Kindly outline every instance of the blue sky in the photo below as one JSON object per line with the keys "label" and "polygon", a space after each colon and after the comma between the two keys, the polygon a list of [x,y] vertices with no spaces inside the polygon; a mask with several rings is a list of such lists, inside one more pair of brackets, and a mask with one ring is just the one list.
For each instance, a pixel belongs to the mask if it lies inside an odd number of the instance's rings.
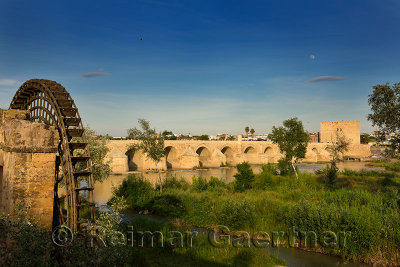
{"label": "blue sky", "polygon": [[400,0],[367,1],[356,1],[217,1],[178,1],[156,0],[124,1],[2,1],[0,3],[0,107],[6,108],[20,84],[31,78],[43,78],[55,80],[67,88],[76,102],[84,121],[100,133],[109,133],[115,136],[125,136],[126,129],[136,126],[138,118],[146,118],[159,130],[167,129],[182,133],[242,133],[245,126],[251,126],[258,133],[268,133],[273,125],[280,125],[283,120],[295,116],[299,117],[309,131],[318,131],[320,120],[361,120],[361,130],[369,132],[372,128],[366,117],[369,111],[367,100],[374,84],[400,82]]}

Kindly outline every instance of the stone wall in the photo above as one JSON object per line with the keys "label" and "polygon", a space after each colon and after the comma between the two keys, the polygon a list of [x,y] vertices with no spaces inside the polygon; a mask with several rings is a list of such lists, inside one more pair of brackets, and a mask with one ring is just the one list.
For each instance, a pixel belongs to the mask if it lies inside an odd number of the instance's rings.
{"label": "stone wall", "polygon": [[50,229],[52,225],[54,188],[55,166],[55,159],[57,151],[58,141],[58,133],[55,128],[41,123],[37,123],[26,120],[27,116],[27,112],[18,110],[0,110],[0,212],[8,213],[14,209],[15,205],[19,202],[29,203],[31,206],[30,212],[32,216],[39,219],[39,223],[46,228]]}

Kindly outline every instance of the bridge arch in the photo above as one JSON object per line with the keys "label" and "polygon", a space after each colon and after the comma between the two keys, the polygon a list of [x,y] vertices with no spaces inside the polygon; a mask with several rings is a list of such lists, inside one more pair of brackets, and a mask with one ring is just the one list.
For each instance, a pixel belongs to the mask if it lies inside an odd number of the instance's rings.
{"label": "bridge arch", "polygon": [[272,147],[271,146],[267,146],[264,150],[264,154],[267,155],[267,159],[268,163],[270,163],[274,161],[274,151]]}
{"label": "bridge arch", "polygon": [[318,152],[317,148],[313,147],[311,150],[313,153],[313,157],[314,157],[316,162],[320,161],[319,160],[319,150]]}
{"label": "bridge arch", "polygon": [[266,147],[264,150],[264,154],[267,154],[268,157],[272,157],[274,156],[274,152],[272,147],[270,146]]}
{"label": "bridge arch", "polygon": [[258,163],[257,162],[257,153],[256,149],[252,146],[247,146],[244,151],[244,153],[246,157],[246,161],[247,161],[252,164]]}
{"label": "bridge arch", "polygon": [[178,152],[176,148],[172,146],[167,146],[165,149],[165,156],[167,169],[177,168],[175,167],[177,167],[179,163],[178,158]]}
{"label": "bridge arch", "polygon": [[247,146],[244,151],[245,154],[256,154],[256,149],[252,146]]}
{"label": "bridge arch", "polygon": [[205,146],[199,146],[196,151],[199,157],[199,166],[202,167],[207,166],[208,162],[211,158],[211,151]]}
{"label": "bridge arch", "polygon": [[131,150],[127,152],[128,156],[128,165],[129,171],[135,171],[142,170],[143,168],[143,158],[144,156],[142,152],[140,151]]}
{"label": "bridge arch", "polygon": [[226,146],[222,148],[221,153],[225,155],[226,159],[226,163],[228,163],[230,165],[234,165],[235,161],[234,163],[234,152],[232,148],[228,146]]}

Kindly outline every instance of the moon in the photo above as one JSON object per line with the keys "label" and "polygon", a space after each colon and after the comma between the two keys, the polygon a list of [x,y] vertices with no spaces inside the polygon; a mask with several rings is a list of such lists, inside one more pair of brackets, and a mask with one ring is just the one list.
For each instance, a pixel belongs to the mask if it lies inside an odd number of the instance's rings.
{"label": "moon", "polygon": [[309,56],[311,60],[313,60],[317,57],[313,54],[312,54]]}

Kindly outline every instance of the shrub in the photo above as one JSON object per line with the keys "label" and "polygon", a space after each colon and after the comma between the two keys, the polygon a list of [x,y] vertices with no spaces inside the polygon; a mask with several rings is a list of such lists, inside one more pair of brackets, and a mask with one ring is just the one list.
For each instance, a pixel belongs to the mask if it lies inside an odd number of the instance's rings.
{"label": "shrub", "polygon": [[303,200],[289,207],[288,211],[284,217],[287,227],[295,226],[298,231],[315,231],[319,237],[320,233],[327,230],[337,233],[341,231],[351,232],[347,239],[345,247],[340,247],[340,252],[344,257],[355,259],[361,257],[365,258],[373,255],[374,251],[379,250],[384,251],[388,242],[381,242],[382,238],[381,234],[384,234],[386,239],[393,240],[391,244],[395,244],[399,238],[399,231],[394,230],[395,221],[398,216],[396,209],[396,201],[389,201],[393,196],[373,193],[363,190],[358,189],[354,190],[341,189],[334,191],[324,191],[308,200]]}
{"label": "shrub", "polygon": [[131,230],[132,232],[145,231],[152,231],[150,232],[158,231],[163,228],[164,224],[164,221],[160,220],[156,220],[148,217],[146,216],[137,216],[132,219],[129,226],[128,230]]}
{"label": "shrub", "polygon": [[381,182],[383,186],[387,186],[391,185],[395,183],[394,180],[394,178],[397,176],[393,173],[388,172],[390,173],[384,173],[384,178]]}
{"label": "shrub", "polygon": [[185,208],[185,213],[183,219],[197,226],[208,227],[216,222],[214,210],[215,210],[215,203],[216,199],[213,194],[206,191],[200,194],[198,193],[194,193],[187,191],[181,191],[176,195],[183,201]]}
{"label": "shrub", "polygon": [[269,163],[267,164],[263,164],[261,167],[262,172],[270,173],[274,175],[278,175],[278,171],[276,167],[273,165]]}
{"label": "shrub", "polygon": [[400,162],[396,162],[389,164],[385,164],[385,169],[391,171],[400,172]]}
{"label": "shrub", "polygon": [[150,182],[146,180],[143,176],[137,176],[133,174],[130,174],[127,179],[123,181],[121,185],[114,191],[114,195],[118,197],[124,197],[128,205],[133,208],[143,208],[148,201],[156,194]]}
{"label": "shrub", "polygon": [[120,235],[119,229],[121,230],[119,227],[122,221],[123,221],[121,211],[126,209],[126,200],[122,197],[117,197],[115,196],[111,202],[110,205],[111,210],[109,211],[99,212],[96,218],[96,226],[89,226],[87,230],[89,233],[98,229],[98,234],[106,245],[112,245],[113,243],[118,244],[124,243],[124,237]]}
{"label": "shrub", "polygon": [[290,161],[289,160],[285,158],[282,158],[278,160],[278,167],[280,174],[281,175],[283,176],[292,174],[294,173],[293,168]]}
{"label": "shrub", "polygon": [[208,182],[208,188],[206,189],[213,191],[211,190],[216,190],[225,188],[227,187],[226,183],[219,178],[212,176],[211,176],[209,181]]}
{"label": "shrub", "polygon": [[35,219],[29,216],[30,205],[21,202],[16,204],[16,206],[12,213],[8,215],[1,216],[0,221],[1,228],[0,251],[0,262],[5,266],[44,266],[46,262],[50,262],[50,252],[54,251],[49,237],[50,233],[38,226],[38,225]]}
{"label": "shrub", "polygon": [[251,168],[250,164],[247,162],[242,162],[244,163],[237,164],[236,166],[238,173],[234,174],[235,179],[235,183],[234,190],[238,192],[242,192],[248,189],[252,188],[252,183],[254,182],[255,176],[252,169]]}
{"label": "shrub", "polygon": [[382,228],[382,224],[377,213],[371,209],[364,207],[352,207],[352,208],[342,213],[340,217],[341,219],[338,225],[342,231],[347,231],[351,232],[350,239],[346,242],[346,246],[342,250],[342,254],[346,256],[354,259],[358,256],[365,256],[371,253],[374,248],[376,249],[378,239],[380,238],[380,232]]}
{"label": "shrub", "polygon": [[317,234],[323,231],[328,230],[334,231],[337,223],[337,216],[338,211],[334,205],[328,205],[325,203],[317,203],[313,201],[303,200],[290,207],[288,212],[285,216],[285,220],[288,227],[294,226],[300,231],[307,231],[305,232],[313,231],[317,233]]}
{"label": "shrub", "polygon": [[207,190],[211,191],[220,190],[225,188],[228,186],[222,180],[216,177],[211,176],[209,181],[207,183],[207,180],[205,178],[193,176],[192,179],[192,189],[197,192],[202,192]]}
{"label": "shrub", "polygon": [[[339,172],[338,173],[338,168],[336,167],[336,163],[332,163],[331,161],[331,164],[326,164],[325,168],[316,170],[313,172],[317,175],[321,175],[325,176],[325,183],[328,185],[334,185],[334,184]],[[356,171],[350,170],[348,169],[344,169],[346,170],[340,173],[346,173],[348,177],[349,176],[355,176],[355,172],[358,172]]]}
{"label": "shrub", "polygon": [[116,246],[107,247],[97,246],[91,247],[88,242],[92,239],[83,233],[77,234],[70,245],[58,247],[51,243],[51,233],[40,227],[33,218],[28,215],[29,205],[21,204],[17,204],[17,206],[10,215],[0,216],[1,235],[0,238],[0,263],[4,266],[106,266],[129,266],[133,264],[136,266],[146,266],[144,258],[138,249],[129,247]]}
{"label": "shrub", "polygon": [[276,174],[277,176],[277,171],[275,167],[273,165],[269,164],[265,165],[262,165],[262,170],[259,174],[255,176],[254,187],[254,188],[258,189],[265,190],[268,188],[270,188],[273,182],[273,178]]}
{"label": "shrub", "polygon": [[333,161],[332,160],[330,167],[328,164],[324,170],[326,179],[325,182],[328,187],[334,187],[337,177],[338,169],[335,162]]}
{"label": "shrub", "polygon": [[179,179],[175,176],[170,176],[165,179],[163,185],[163,189],[180,189],[185,190],[189,188],[190,186],[188,182],[183,178],[182,177]]}
{"label": "shrub", "polygon": [[240,229],[244,227],[250,227],[254,223],[255,215],[255,207],[251,204],[245,200],[236,200],[230,199],[225,201],[219,208],[216,212],[217,219],[220,224],[230,227],[233,229]]}
{"label": "shrub", "polygon": [[339,173],[342,174],[342,175],[350,177],[358,176],[363,177],[385,177],[389,175],[392,178],[399,176],[394,172],[383,171],[375,170],[367,170],[363,169],[358,171],[354,170],[345,169]]}
{"label": "shrub", "polygon": [[197,192],[201,192],[207,190],[208,186],[206,179],[200,176],[199,177],[193,176],[192,179],[192,189]]}
{"label": "shrub", "polygon": [[174,218],[179,217],[183,215],[185,211],[185,208],[182,201],[177,197],[174,195],[166,194],[162,194],[164,195],[157,196],[152,199],[148,202],[146,206],[148,210],[155,214],[163,216],[172,217]]}

